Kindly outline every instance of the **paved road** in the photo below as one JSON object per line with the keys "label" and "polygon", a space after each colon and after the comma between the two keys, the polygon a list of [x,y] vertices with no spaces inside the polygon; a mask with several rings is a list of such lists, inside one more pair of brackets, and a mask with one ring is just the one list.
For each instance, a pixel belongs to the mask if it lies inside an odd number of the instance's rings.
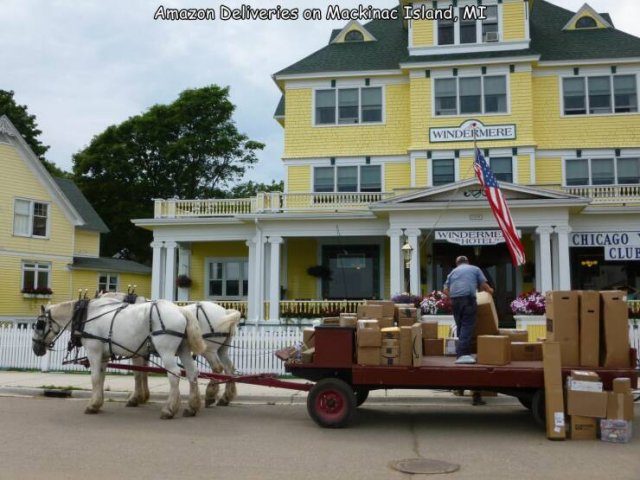
{"label": "paved road", "polygon": [[[82,414],[86,399],[19,398],[4,397],[0,399],[0,424],[2,428],[0,479],[138,479],[333,479],[401,479],[409,476],[391,470],[388,465],[393,460],[420,457],[460,463],[461,470],[441,478],[482,480],[509,479],[555,479],[562,478],[636,480],[640,477],[640,439],[629,445],[613,445],[600,442],[550,442],[535,425],[526,410],[515,406],[473,407],[466,405],[364,405],[353,428],[341,430],[320,429],[310,420],[303,405],[240,405],[207,409],[197,418],[179,418],[169,421],[159,420],[160,404],[153,403],[137,409],[127,408],[120,402],[107,402],[103,413],[92,416]],[[640,422],[636,421],[636,432],[640,432]]]}

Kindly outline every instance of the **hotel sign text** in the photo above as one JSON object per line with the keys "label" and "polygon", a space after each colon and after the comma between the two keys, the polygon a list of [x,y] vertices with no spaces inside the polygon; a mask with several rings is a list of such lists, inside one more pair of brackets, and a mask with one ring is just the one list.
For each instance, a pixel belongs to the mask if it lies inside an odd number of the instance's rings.
{"label": "hotel sign text", "polygon": [[[501,230],[453,230],[449,231],[435,231],[435,240],[441,240],[460,245],[471,246],[494,245],[504,243],[504,237]],[[521,235],[520,231],[517,231],[519,237]]]}
{"label": "hotel sign text", "polygon": [[475,140],[513,140],[517,137],[515,124],[499,125],[488,125],[486,126],[477,120],[470,120],[463,123],[458,127],[430,128],[429,133],[431,143],[473,141],[475,132]]}

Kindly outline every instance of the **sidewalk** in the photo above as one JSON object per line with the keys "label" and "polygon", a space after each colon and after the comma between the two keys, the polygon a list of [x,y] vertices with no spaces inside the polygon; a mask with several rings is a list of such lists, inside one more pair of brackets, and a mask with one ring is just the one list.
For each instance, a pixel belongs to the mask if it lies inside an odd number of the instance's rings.
{"label": "sidewalk", "polygon": [[[0,396],[69,396],[73,398],[89,398],[91,390],[91,376],[87,373],[47,373],[32,371],[22,371],[0,370]],[[371,392],[367,404],[379,403],[416,404],[459,404],[468,405],[471,401],[470,392],[464,397],[456,397],[449,391],[398,389],[396,390],[377,390]],[[234,403],[261,404],[306,404],[306,392],[246,384],[237,384],[238,395]],[[105,382],[105,400],[125,401],[133,387],[134,382],[133,375],[121,375],[107,374]],[[151,394],[151,401],[165,401],[169,388],[166,376],[149,376],[149,386]],[[516,398],[501,396],[485,398],[488,405],[519,405]],[[186,381],[180,381],[180,388],[183,396],[188,395],[188,385]],[[200,379],[202,394],[208,382]]]}

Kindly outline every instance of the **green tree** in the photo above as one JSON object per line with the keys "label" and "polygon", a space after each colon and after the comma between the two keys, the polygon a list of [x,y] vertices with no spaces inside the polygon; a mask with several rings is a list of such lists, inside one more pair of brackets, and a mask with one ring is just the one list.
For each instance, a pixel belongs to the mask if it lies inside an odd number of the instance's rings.
{"label": "green tree", "polygon": [[43,145],[38,137],[43,133],[38,127],[35,115],[28,114],[27,106],[17,104],[14,98],[14,91],[8,91],[0,89],[0,117],[6,115],[20,133],[35,154],[51,174],[58,176],[67,176],[67,174],[60,169],[53,163],[46,160],[45,155],[50,146]]}
{"label": "green tree", "polygon": [[238,181],[251,166],[257,162],[256,151],[265,148],[263,144],[249,139],[238,131],[232,117],[235,107],[228,98],[229,90],[214,85],[182,92],[177,100],[167,105],[156,105],[140,115],[132,117],[118,125],[111,126],[95,137],[88,146],[73,157],[74,179],[111,230],[102,243],[104,255],[112,255],[127,249],[132,259],[147,261],[150,255],[151,232],[133,227],[129,219],[153,217],[153,199],[178,197],[188,199],[224,197],[230,185]]}
{"label": "green tree", "polygon": [[228,191],[227,198],[248,198],[256,196],[257,193],[262,192],[283,192],[284,188],[284,181],[277,182],[273,179],[271,184],[260,183],[249,181],[235,185]]}

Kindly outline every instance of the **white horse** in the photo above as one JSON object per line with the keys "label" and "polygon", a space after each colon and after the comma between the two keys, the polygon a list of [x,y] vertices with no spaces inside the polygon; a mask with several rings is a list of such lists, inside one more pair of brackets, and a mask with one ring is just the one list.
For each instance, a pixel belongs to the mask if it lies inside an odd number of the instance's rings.
{"label": "white horse", "polygon": [[[237,331],[237,326],[241,318],[241,314],[238,310],[226,309],[212,301],[202,301],[179,307],[181,311],[190,313],[197,319],[207,348],[202,354],[209,364],[212,370],[218,373],[223,372],[228,375],[234,375],[235,368],[228,354],[231,342]],[[219,383],[211,379],[205,391],[205,406],[209,406],[215,403],[220,406],[227,406],[237,396],[236,382],[226,382],[224,394],[219,398]],[[145,373],[136,376],[134,392],[130,398],[129,405],[135,402],[142,403],[147,401],[149,397],[147,377]],[[101,298],[113,298],[121,301],[130,300],[134,297],[127,298],[127,294],[119,292],[109,292],[101,295]],[[148,301],[144,297],[138,296],[135,300],[136,304]]]}
{"label": "white horse", "polygon": [[180,371],[175,356],[179,356],[187,373],[190,389],[188,406],[184,411],[184,416],[194,416],[200,409],[202,404],[197,383],[198,372],[189,351],[201,353],[205,348],[198,322],[189,312],[183,312],[172,303],[164,300],[136,305],[125,304],[111,298],[86,300],[86,319],[74,319],[79,301],[69,301],[54,305],[43,306],[33,334],[33,352],[39,356],[45,355],[47,348],[52,348],[59,335],[67,328],[77,335],[85,349],[91,370],[92,397],[84,412],[89,414],[98,413],[104,402],[104,384],[106,364],[111,356],[131,357],[140,365],[153,349],[161,357],[170,385],[169,397],[161,412],[161,418],[166,419],[175,417],[180,405],[179,379]]}

